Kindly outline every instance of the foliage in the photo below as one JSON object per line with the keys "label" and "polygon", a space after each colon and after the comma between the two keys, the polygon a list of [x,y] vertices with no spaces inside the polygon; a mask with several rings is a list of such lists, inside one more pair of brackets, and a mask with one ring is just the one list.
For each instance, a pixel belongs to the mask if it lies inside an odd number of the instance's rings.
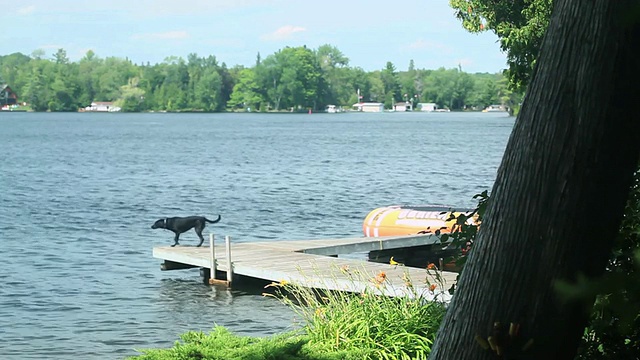
{"label": "foliage", "polygon": [[256,81],[256,72],[252,69],[242,69],[238,75],[238,80],[234,87],[229,101],[226,105],[231,109],[239,109],[237,108],[259,110],[261,105],[263,102],[263,97],[260,90],[260,87]]}
{"label": "foliage", "polygon": [[458,69],[451,69],[447,70],[442,68],[430,73],[426,80],[427,85],[424,89],[421,97],[429,102],[434,102],[444,107],[451,109],[456,109],[463,108],[467,105],[477,105],[467,103],[467,97],[473,92],[475,84],[469,74],[465,73]]}
{"label": "foliage", "polygon": [[315,109],[319,99],[319,87],[321,80],[320,65],[314,53],[305,47],[287,47],[265,58],[257,68],[258,82],[266,92],[267,98],[272,99],[271,108],[277,110],[281,109],[310,108]]}
{"label": "foliage", "polygon": [[34,111],[75,111],[95,101],[113,101],[125,111],[192,111],[257,110],[261,111],[323,109],[329,104],[348,107],[359,101],[376,101],[385,103],[389,109],[396,101],[433,102],[453,110],[480,109],[492,104],[505,104],[512,107],[506,84],[501,74],[468,74],[459,69],[418,70],[411,62],[407,71],[400,71],[392,62],[386,62],[383,69],[368,72],[349,65],[349,59],[336,47],[326,44],[315,50],[304,47],[287,47],[262,59],[259,55],[255,66],[247,68],[239,66],[228,69],[224,63],[220,64],[214,56],[202,57],[192,53],[186,59],[172,56],[157,64],[134,64],[127,59],[112,57],[102,58],[90,50],[77,62],[71,62],[64,49],[60,49],[47,59],[42,51],[35,51],[29,56],[17,53],[0,57],[0,75],[18,95],[20,100],[28,102]]}
{"label": "foliage", "polygon": [[116,101],[115,105],[121,107],[125,111],[140,111],[145,92],[139,88],[139,79],[136,77],[129,79],[128,84],[121,87],[121,94],[120,98]]}
{"label": "foliage", "polygon": [[[640,242],[640,170],[635,173],[635,181],[630,193],[623,221],[605,274],[598,279],[588,279],[582,276],[576,283],[559,282],[557,286],[559,292],[565,300],[581,300],[593,305],[584,309],[591,312],[590,324],[585,329],[583,340],[576,359],[597,359],[606,360],[639,358],[640,354],[640,304]],[[470,218],[476,218],[475,223],[480,224],[489,198],[486,191],[473,197],[478,200],[478,206],[468,214],[453,215],[449,220],[456,220],[457,227],[451,234],[439,234],[442,241],[453,247],[468,250],[455,257],[456,264],[462,272],[465,261],[477,234],[478,227],[466,222]],[[588,301],[595,298],[594,302]]]}
{"label": "foliage", "polygon": [[[329,353],[345,351],[352,354],[359,354],[359,359],[426,359],[445,310],[444,304],[434,301],[428,302],[421,296],[415,293],[411,296],[391,297],[384,295],[379,290],[389,285],[384,272],[375,276],[373,285],[358,293],[337,292],[312,289],[284,281],[272,284],[279,299],[294,309],[306,323],[304,328],[311,344],[316,348]],[[371,279],[362,271],[343,268],[339,270],[348,275],[351,281],[369,283]],[[406,282],[411,285],[411,280],[407,278]]]}
{"label": "foliage", "polygon": [[[454,261],[458,271],[458,280],[467,260],[467,256],[471,250],[474,243],[488,204],[489,198],[488,191],[486,190],[481,193],[474,195],[472,198],[478,202],[477,207],[468,212],[462,212],[457,214],[453,211],[446,221],[455,221],[455,225],[450,233],[443,233],[439,230],[435,231],[436,236],[439,236],[441,242],[450,248],[459,249],[459,253],[446,260],[446,262]],[[455,284],[449,290],[452,294],[455,290]]]}
{"label": "foliage", "polygon": [[562,282],[558,284],[558,289],[566,300],[577,299],[585,301],[596,298],[591,313],[591,321],[585,332],[582,345],[579,350],[577,359],[600,359],[605,360],[638,358],[640,354],[640,281],[638,275],[640,271],[640,170],[635,173],[634,184],[631,189],[622,224],[616,240],[615,248],[610,258],[606,273],[599,278],[591,279],[580,277],[578,282],[573,284]]}
{"label": "foliage", "polygon": [[[435,301],[428,302],[414,291],[411,296],[393,297],[382,295],[382,290],[389,285],[384,273],[379,273],[370,286],[360,293],[353,293],[316,290],[284,281],[266,286],[275,289],[275,294],[265,293],[266,296],[274,296],[292,308],[304,321],[304,329],[266,338],[243,337],[232,334],[227,329],[217,326],[208,334],[191,331],[180,336],[181,340],[169,349],[152,349],[140,350],[142,354],[131,358],[141,360],[234,359],[310,359],[319,360],[358,359],[426,359],[440,322],[446,310],[442,303]],[[348,274],[352,281],[371,281],[363,272],[342,267],[341,272]],[[442,281],[438,271],[432,263],[427,271],[432,280]],[[409,277],[404,281],[412,288]],[[394,266],[402,265],[391,261]]]}
{"label": "foliage", "polygon": [[456,15],[462,22],[463,27],[469,31],[475,33],[491,30],[498,36],[502,49],[507,55],[507,63],[509,68],[506,72],[511,88],[517,91],[522,92],[530,80],[544,35],[548,26],[553,4],[553,0],[527,0],[505,1],[483,0],[450,0],[450,6],[456,11]]}
{"label": "foliage", "polygon": [[385,68],[381,71],[380,75],[383,85],[384,93],[387,94],[384,102],[387,108],[392,108],[396,101],[398,101],[401,99],[399,79],[398,78],[398,74],[396,69],[392,62],[387,62]]}
{"label": "foliage", "polygon": [[357,357],[345,352],[322,353],[307,346],[308,338],[292,333],[288,333],[273,337],[265,338],[258,338],[238,336],[233,334],[223,327],[217,326],[208,334],[193,331],[180,335],[182,342],[176,342],[173,348],[167,349],[152,349],[142,350],[142,355],[134,356],[129,359],[148,360],[190,360],[194,359],[203,360],[219,360],[223,359],[228,360],[324,360],[357,359]]}

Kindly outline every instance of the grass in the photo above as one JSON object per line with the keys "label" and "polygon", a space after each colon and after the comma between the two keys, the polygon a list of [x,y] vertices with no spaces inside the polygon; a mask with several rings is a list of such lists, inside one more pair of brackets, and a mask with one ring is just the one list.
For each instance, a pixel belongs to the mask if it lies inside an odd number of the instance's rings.
{"label": "grass", "polygon": [[224,327],[216,326],[210,333],[206,334],[202,332],[188,332],[180,336],[181,341],[176,342],[172,349],[155,349],[141,350],[142,354],[129,359],[148,360],[190,360],[194,359],[225,360],[322,360],[357,359],[357,355],[351,355],[344,352],[339,352],[324,354],[306,346],[308,342],[307,337],[293,333],[288,333],[267,338],[259,338],[235,335]]}
{"label": "grass", "polygon": [[[437,302],[426,302],[424,298],[414,290],[411,296],[391,297],[383,295],[387,287],[391,286],[383,271],[372,277],[361,271],[353,271],[342,267],[341,272],[354,282],[371,284],[360,293],[353,293],[310,289],[293,283],[283,282],[271,284],[275,291],[274,296],[292,308],[305,322],[304,330],[310,345],[326,352],[359,352],[363,359],[426,359],[429,353],[438,328],[446,310],[444,304]],[[426,272],[437,281],[442,279],[432,268]],[[405,284],[412,291],[411,280],[406,276]]]}
{"label": "grass", "polygon": [[[390,285],[383,271],[373,277],[362,272],[341,268],[340,272],[354,282],[371,284],[359,293],[350,293],[312,289],[284,281],[267,286],[272,292],[264,295],[274,297],[293,309],[304,320],[303,329],[267,338],[258,338],[234,335],[225,328],[217,326],[208,334],[200,332],[186,332],[172,349],[157,349],[141,350],[142,354],[131,359],[148,360],[235,359],[249,360],[276,359],[326,360],[339,359],[427,359],[442,318],[445,312],[445,305],[439,302],[427,302],[421,295],[414,292],[412,296],[389,297],[382,294]],[[442,278],[431,263],[426,273],[437,281]],[[412,290],[411,280],[407,278],[404,283]]]}

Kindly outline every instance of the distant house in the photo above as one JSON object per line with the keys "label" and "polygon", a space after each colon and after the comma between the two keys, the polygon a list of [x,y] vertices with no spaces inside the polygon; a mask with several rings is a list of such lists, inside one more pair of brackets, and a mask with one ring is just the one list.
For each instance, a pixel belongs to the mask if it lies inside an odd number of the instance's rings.
{"label": "distant house", "polygon": [[409,102],[398,102],[393,105],[394,112],[395,111],[412,111],[413,109],[412,104]]}
{"label": "distant house", "polygon": [[15,105],[18,103],[18,97],[16,93],[6,84],[0,84],[0,106]]}
{"label": "distant house", "polygon": [[420,111],[423,111],[432,112],[437,110],[437,105],[434,103],[419,103],[418,106],[420,109]]}
{"label": "distant house", "polygon": [[383,112],[384,108],[384,104],[382,103],[366,102],[362,103],[357,103],[353,105],[353,110],[363,112]]}
{"label": "distant house", "polygon": [[504,105],[491,105],[481,111],[484,112],[507,112],[508,110],[506,106]]}
{"label": "distant house", "polygon": [[121,108],[113,105],[113,102],[92,102],[91,105],[84,108],[84,111],[101,112],[117,112],[121,110]]}

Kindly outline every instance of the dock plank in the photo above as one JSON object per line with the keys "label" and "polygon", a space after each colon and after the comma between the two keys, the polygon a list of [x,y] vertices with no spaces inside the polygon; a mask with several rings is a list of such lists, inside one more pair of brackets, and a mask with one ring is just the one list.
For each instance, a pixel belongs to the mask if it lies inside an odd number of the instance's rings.
{"label": "dock plank", "polygon": [[[428,299],[438,298],[448,302],[451,298],[446,291],[455,281],[457,273],[438,271],[439,281],[433,276],[436,272],[418,268],[385,264],[350,258],[335,257],[335,255],[386,249],[399,249],[404,247],[435,244],[437,239],[430,235],[418,236],[391,237],[381,238],[353,238],[241,243],[231,243],[232,267],[234,274],[256,278],[274,282],[289,281],[308,287],[357,292],[372,289],[391,296],[407,295],[412,296],[418,294]],[[153,257],[166,261],[200,267],[211,268],[210,247],[179,246],[175,247],[163,246],[153,248]],[[215,245],[216,271],[227,271],[228,267],[224,245]],[[381,284],[375,278],[381,279],[380,274],[384,274],[384,280]],[[436,290],[429,289],[431,284],[437,284]]]}

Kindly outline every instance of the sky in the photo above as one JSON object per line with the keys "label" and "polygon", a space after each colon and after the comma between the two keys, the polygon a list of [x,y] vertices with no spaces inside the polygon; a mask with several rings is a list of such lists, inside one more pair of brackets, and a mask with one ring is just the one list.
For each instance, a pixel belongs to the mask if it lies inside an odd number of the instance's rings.
{"label": "sky", "polygon": [[131,59],[135,63],[158,63],[170,56],[186,57],[192,52],[204,57],[212,55],[230,67],[235,65],[254,66],[258,52],[264,58],[287,46],[305,46],[314,49],[326,43],[336,47],[349,59],[349,65],[369,71],[383,69],[390,60],[399,71],[406,71],[412,58],[416,68],[429,69],[462,67],[463,71],[497,73],[506,67],[506,55],[500,51],[497,37],[492,33],[472,34],[463,29],[446,0],[405,0],[401,2],[373,0],[330,0],[316,1],[290,0],[80,0],[0,0],[0,23],[4,24],[0,37],[0,56],[18,52],[29,55],[36,49],[43,49],[49,58],[60,48],[65,49],[71,61],[78,61],[91,49],[101,58],[112,56]]}

